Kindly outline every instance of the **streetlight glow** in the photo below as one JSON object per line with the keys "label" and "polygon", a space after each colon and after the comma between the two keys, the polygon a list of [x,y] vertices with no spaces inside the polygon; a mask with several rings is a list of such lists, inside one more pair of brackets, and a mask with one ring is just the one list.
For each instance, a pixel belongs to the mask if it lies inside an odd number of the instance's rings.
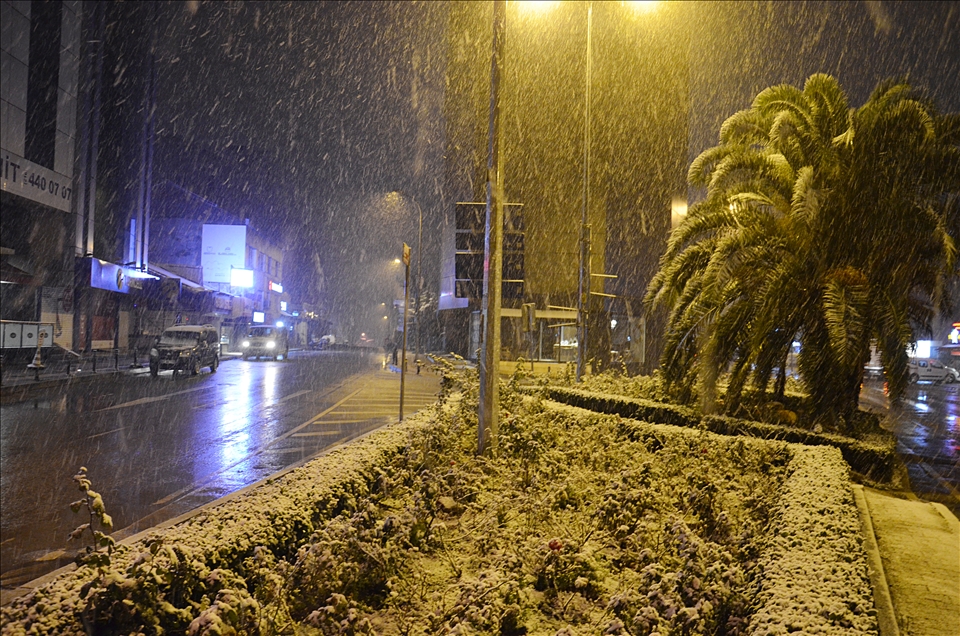
{"label": "streetlight glow", "polygon": [[639,13],[645,13],[653,11],[659,3],[658,0],[622,0],[623,5],[631,8]]}
{"label": "streetlight glow", "polygon": [[557,0],[517,0],[516,3],[520,9],[527,13],[538,13],[548,11],[558,4]]}

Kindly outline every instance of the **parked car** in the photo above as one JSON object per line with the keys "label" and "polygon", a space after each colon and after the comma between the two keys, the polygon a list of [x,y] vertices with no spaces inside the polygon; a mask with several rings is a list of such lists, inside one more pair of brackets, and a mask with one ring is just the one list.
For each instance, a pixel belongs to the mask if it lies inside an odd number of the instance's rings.
{"label": "parked car", "polygon": [[285,360],[289,353],[288,333],[285,328],[268,326],[255,326],[250,328],[246,336],[241,343],[242,359],[247,360],[251,357],[258,358],[262,356],[271,357],[274,361],[281,357]]}
{"label": "parked car", "polygon": [[926,381],[938,383],[950,383],[958,381],[958,374],[956,370],[943,364],[936,360],[918,359],[908,361],[908,375],[910,383],[916,383],[922,381]]}
{"label": "parked car", "polygon": [[220,338],[216,328],[212,325],[176,325],[166,329],[151,348],[149,362],[151,375],[156,377],[161,370],[172,369],[175,377],[179,372],[188,372],[192,375],[197,375],[202,367],[209,367],[213,374],[219,365],[219,344]]}

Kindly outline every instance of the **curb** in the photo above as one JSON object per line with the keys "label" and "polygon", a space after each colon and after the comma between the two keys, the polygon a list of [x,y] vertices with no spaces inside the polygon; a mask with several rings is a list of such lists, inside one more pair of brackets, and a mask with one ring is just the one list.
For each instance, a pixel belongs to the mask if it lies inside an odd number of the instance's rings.
{"label": "curb", "polygon": [[861,530],[864,540],[864,548],[867,554],[869,575],[874,594],[874,600],[877,611],[877,619],[881,636],[900,636],[899,626],[897,622],[886,576],[883,568],[882,561],[868,505],[865,498],[863,486],[854,483],[853,492],[861,522]]}

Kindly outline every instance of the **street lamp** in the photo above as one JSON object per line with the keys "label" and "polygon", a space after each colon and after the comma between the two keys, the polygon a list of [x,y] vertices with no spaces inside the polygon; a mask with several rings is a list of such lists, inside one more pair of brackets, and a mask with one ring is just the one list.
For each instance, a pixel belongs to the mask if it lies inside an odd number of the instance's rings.
{"label": "street lamp", "polygon": [[420,302],[422,286],[422,248],[423,214],[422,209],[420,205],[414,197],[406,195],[400,191],[394,191],[387,194],[388,198],[401,201],[406,199],[412,202],[416,208],[418,213],[418,236],[416,285],[414,290],[415,300],[415,316],[417,328],[415,359],[419,360],[421,349],[421,329]]}
{"label": "street lamp", "polygon": [[[479,402],[478,453],[485,453],[495,447],[498,433],[498,401],[497,388],[499,368],[502,261],[502,241],[504,194],[502,172],[500,111],[506,23],[506,0],[493,0],[493,43],[488,138],[488,157],[486,191],[487,209],[486,213],[482,313],[482,327],[483,341],[480,363],[480,397]],[[580,291],[578,302],[578,322],[582,337],[578,338],[577,380],[581,375],[586,348],[587,330],[585,297],[589,298],[589,243],[588,229],[590,137],[590,91],[592,64],[592,1],[588,5],[585,118],[584,149],[584,198],[581,222]],[[554,3],[523,2],[522,7],[547,7]],[[646,2],[641,4],[649,7],[656,3]]]}
{"label": "street lamp", "polygon": [[[593,1],[587,3],[587,23],[585,65],[584,134],[583,141],[583,174],[582,178],[583,198],[581,215],[577,312],[577,352],[576,381],[581,382],[587,360],[588,324],[591,289],[591,230],[589,222],[591,152],[592,142],[591,117],[592,95],[592,72],[593,60],[592,49]],[[638,11],[649,11],[657,5],[656,0],[623,2]],[[524,5],[539,8],[545,8],[553,5],[547,1],[538,3],[523,3]]]}

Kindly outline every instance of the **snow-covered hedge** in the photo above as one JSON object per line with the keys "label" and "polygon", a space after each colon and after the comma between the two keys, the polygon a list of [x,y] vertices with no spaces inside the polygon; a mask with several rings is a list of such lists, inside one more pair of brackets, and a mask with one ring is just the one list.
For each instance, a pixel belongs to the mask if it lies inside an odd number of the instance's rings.
{"label": "snow-covered hedge", "polygon": [[229,629],[257,633],[245,628],[257,606],[236,572],[243,572],[243,562],[261,549],[280,554],[294,552],[312,533],[317,524],[351,507],[369,491],[378,467],[407,445],[413,420],[401,424],[387,427],[289,472],[279,478],[203,512],[178,525],[163,530],[134,545],[119,545],[112,557],[110,567],[99,573],[86,566],[70,572],[3,608],[1,635],[80,635],[91,629],[98,633],[157,633],[154,625],[195,634],[231,633]]}
{"label": "snow-covered hedge", "polygon": [[751,618],[750,635],[769,636],[789,633],[854,635],[879,633],[860,530],[860,523],[845,463],[836,449],[825,447],[810,448],[794,447],[791,476],[786,480],[760,560],[760,589],[756,599],[757,609]]}
{"label": "snow-covered hedge", "polygon": [[770,634],[787,632],[877,634],[846,466],[835,449],[807,447],[623,419],[503,391],[499,454],[492,458],[475,456],[475,387],[468,387],[466,397],[451,399],[417,417],[384,429],[114,554],[109,569],[76,569],[3,610],[3,635],[106,634],[387,634],[484,633],[544,635],[608,634]]}
{"label": "snow-covered hedge", "polygon": [[872,480],[880,482],[890,482],[894,477],[900,461],[895,452],[895,437],[874,441],[859,440],[831,433],[818,433],[801,429],[724,416],[709,415],[703,418],[702,423],[708,430],[725,435],[746,435],[768,439],[772,439],[813,446],[832,446],[838,448],[845,461],[858,473]]}
{"label": "snow-covered hedge", "polygon": [[877,482],[890,482],[895,476],[899,463],[893,438],[874,441],[865,441],[828,433],[818,433],[794,427],[778,425],[724,416],[709,415],[701,418],[694,410],[687,407],[636,398],[597,393],[566,387],[547,386],[536,389],[550,399],[601,413],[618,414],[622,417],[664,424],[704,429],[724,435],[742,435],[814,446],[829,445],[839,449],[844,458],[857,473]]}
{"label": "snow-covered hedge", "polygon": [[541,390],[546,398],[601,413],[616,414],[622,417],[678,426],[697,427],[701,419],[694,410],[688,407],[638,398],[632,398],[615,395],[599,393],[566,387],[548,385]]}

